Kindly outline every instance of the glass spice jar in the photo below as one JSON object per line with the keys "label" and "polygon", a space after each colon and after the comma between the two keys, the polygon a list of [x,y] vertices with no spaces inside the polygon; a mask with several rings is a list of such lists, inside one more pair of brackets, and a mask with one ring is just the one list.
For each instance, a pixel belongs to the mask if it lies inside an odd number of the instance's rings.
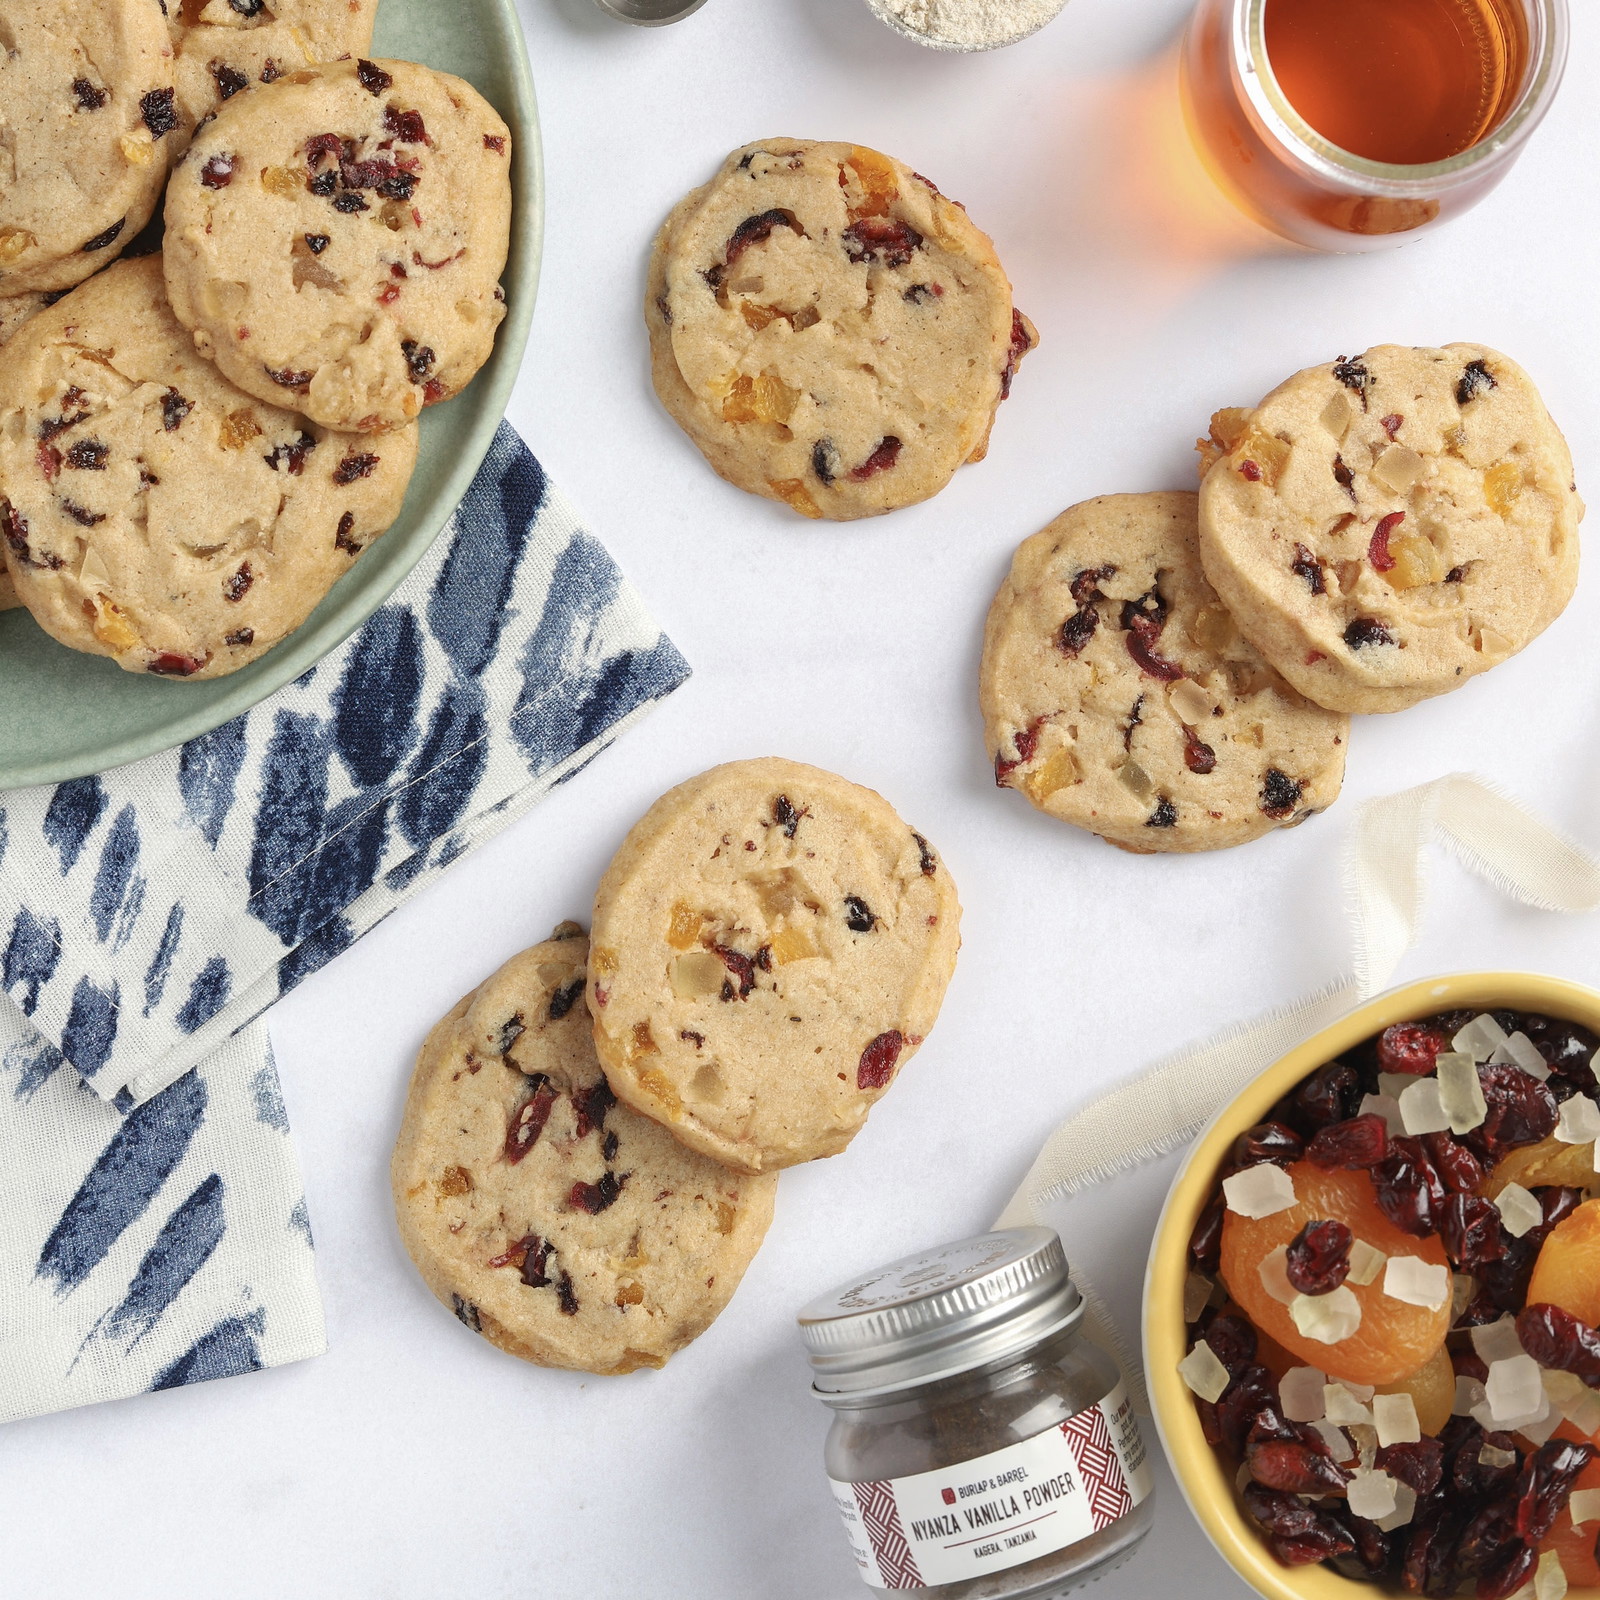
{"label": "glass spice jar", "polygon": [[1145,1537],[1152,1518],[1152,1476],[1133,1411],[1115,1360],[1080,1337],[1083,1301],[1071,1281],[1060,1239],[1051,1228],[1031,1227],[991,1233],[904,1258],[818,1298],[797,1317],[815,1376],[814,1393],[835,1412],[825,1448],[826,1470],[863,1580],[879,1595],[917,1589],[944,1600],[1045,1600],[1068,1592],[1119,1565]]}
{"label": "glass spice jar", "polygon": [[[1452,5],[1378,7],[1374,13],[1412,26],[1422,12],[1453,34],[1470,24],[1482,34],[1483,103],[1478,131],[1467,146],[1433,159],[1377,159],[1339,146],[1302,114],[1308,93],[1322,106],[1338,102],[1340,83],[1315,81],[1316,62],[1331,76],[1341,58],[1307,38],[1286,66],[1298,73],[1302,107],[1293,101],[1270,58],[1275,9],[1287,19],[1306,9],[1306,0],[1197,0],[1180,55],[1183,105],[1194,143],[1219,186],[1246,212],[1277,234],[1315,249],[1346,254],[1396,246],[1474,206],[1504,177],[1554,99],[1564,70],[1568,41],[1568,0],[1452,0]],[[1414,59],[1415,37],[1370,41],[1370,48]]]}

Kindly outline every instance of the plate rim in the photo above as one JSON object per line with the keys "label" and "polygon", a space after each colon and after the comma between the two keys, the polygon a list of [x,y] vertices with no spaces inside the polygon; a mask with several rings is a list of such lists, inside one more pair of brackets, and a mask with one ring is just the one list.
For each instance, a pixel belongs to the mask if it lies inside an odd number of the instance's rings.
{"label": "plate rim", "polygon": [[[493,373],[480,375],[479,420],[436,494],[438,501],[450,507],[434,532],[399,563],[353,607],[342,607],[319,622],[315,613],[264,658],[272,667],[188,715],[175,715],[156,732],[147,730],[102,744],[93,755],[33,762],[9,762],[0,751],[0,794],[97,775],[170,751],[239,717],[317,665],[362,626],[385,603],[437,541],[488,454],[521,371],[541,276],[545,217],[543,142],[531,65],[515,0],[492,0],[488,17],[509,61],[515,104],[497,108],[513,130],[513,166],[528,198],[514,209],[513,244],[520,254],[517,276],[497,339]],[[181,695],[182,684],[167,686]]]}

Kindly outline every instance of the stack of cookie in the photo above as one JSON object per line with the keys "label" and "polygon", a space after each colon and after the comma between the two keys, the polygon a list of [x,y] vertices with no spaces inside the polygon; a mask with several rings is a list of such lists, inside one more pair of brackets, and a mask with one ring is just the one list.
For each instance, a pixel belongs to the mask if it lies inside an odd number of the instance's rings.
{"label": "stack of cookie", "polygon": [[899,161],[861,146],[782,138],[734,150],[714,179],[679,202],[656,237],[645,305],[654,383],[661,402],[722,477],[744,490],[784,502],[806,517],[849,520],[888,512],[926,499],[941,490],[961,465],[983,459],[998,405],[1007,397],[1020,360],[1038,341],[1031,322],[1013,307],[1011,289],[990,239],[929,181]]}
{"label": "stack of cookie", "polygon": [[513,960],[461,1003],[430,1033],[416,1068],[391,1171],[401,1235],[430,1288],[467,1326],[527,1361],[609,1374],[659,1366],[707,1327],[732,1295],[771,1219],[777,1169],[842,1151],[932,1027],[957,958],[960,910],[953,884],[933,848],[877,794],[815,768],[770,758],[717,767],[666,794],[631,831],[598,886],[591,945],[575,923]]}
{"label": "stack of cookie", "polygon": [[[418,413],[460,391],[488,357],[505,308],[498,283],[510,239],[509,131],[490,106],[465,82],[409,63],[347,58],[369,45],[376,0],[304,0],[270,10],[253,0],[166,7],[153,0],[0,0],[0,26],[13,44],[0,63],[0,92],[12,121],[14,166],[0,186],[0,608],[19,599],[58,642],[160,678],[205,679],[236,671],[286,637],[399,512],[416,459]],[[166,189],[162,255],[110,263],[142,229]]]}
{"label": "stack of cookie", "polygon": [[1044,810],[1136,853],[1220,849],[1305,820],[1339,794],[1351,714],[1400,710],[1456,688],[1522,649],[1560,615],[1576,587],[1582,510],[1567,445],[1527,375],[1504,355],[1476,344],[1432,349],[1386,346],[1299,372],[1252,409],[1219,410],[1201,443],[1201,492],[1114,496],[1079,504],[1022,546],[988,616],[980,695],[995,778]]}

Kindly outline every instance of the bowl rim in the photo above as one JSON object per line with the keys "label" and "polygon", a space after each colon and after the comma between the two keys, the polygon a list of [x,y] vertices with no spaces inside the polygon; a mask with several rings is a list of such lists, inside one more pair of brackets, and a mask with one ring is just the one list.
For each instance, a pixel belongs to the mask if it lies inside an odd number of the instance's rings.
{"label": "bowl rim", "polygon": [[[1314,1068],[1392,1024],[1460,1006],[1502,1007],[1541,1012],[1600,1030],[1600,991],[1573,980],[1522,971],[1472,971],[1422,979],[1383,992],[1312,1034],[1262,1072],[1215,1114],[1192,1144],[1170,1186],[1156,1228],[1145,1277],[1141,1323],[1146,1386],[1158,1439],[1185,1501],[1210,1542],[1236,1574],[1267,1600],[1346,1600],[1388,1592],[1345,1578],[1321,1564],[1291,1569],[1279,1565],[1237,1507],[1234,1484],[1217,1452],[1205,1442],[1192,1396],[1176,1370],[1188,1347],[1181,1306],[1188,1240],[1226,1147]],[[1600,1600],[1600,1589],[1572,1587],[1569,1600]]]}

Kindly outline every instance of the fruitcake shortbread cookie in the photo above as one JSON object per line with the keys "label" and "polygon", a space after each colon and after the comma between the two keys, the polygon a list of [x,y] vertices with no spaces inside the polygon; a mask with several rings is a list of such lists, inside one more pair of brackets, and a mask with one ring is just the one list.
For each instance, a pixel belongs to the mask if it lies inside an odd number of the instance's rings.
{"label": "fruitcake shortbread cookie", "polygon": [[1104,496],[1075,506],[1021,545],[988,614],[980,690],[988,746],[999,784],[1017,789],[1038,808],[1137,853],[1202,851],[1240,844],[1326,808],[1338,795],[1345,763],[1349,718],[1312,705],[1293,690],[1240,634],[1201,570],[1196,535],[1196,496],[1188,492]]}
{"label": "fruitcake shortbread cookie", "polygon": [[1568,447],[1526,374],[1505,356],[1477,344],[1455,344],[1439,349],[1387,346],[1298,373],[1250,411],[1219,411],[1201,451],[1200,550],[1208,577],[1248,637],[1299,691],[1323,706],[1346,712],[1392,712],[1451,689],[1522,649],[1562,612],[1576,585],[1581,514]]}
{"label": "fruitcake shortbread cookie", "polygon": [[596,898],[589,990],[597,1050],[619,1097],[671,1128],[682,1142],[742,1171],[761,1172],[833,1154],[845,1147],[936,1019],[959,950],[959,906],[948,872],[928,844],[878,794],[808,765],[771,758],[720,765],[667,793],[636,823],[602,879]]}
{"label": "fruitcake shortbread cookie", "polygon": [[0,557],[0,612],[21,608],[21,604],[3,557]]}
{"label": "fruitcake shortbread cookie", "polygon": [[38,292],[0,298],[0,347],[4,346],[25,323],[60,296],[58,292]]}
{"label": "fruitcake shortbread cookie", "polygon": [[734,151],[715,178],[677,205],[655,240],[645,310],[659,399],[724,478],[742,489],[785,502],[806,516],[845,520],[887,512],[937,494],[961,464],[983,458],[997,406],[1007,395],[1020,358],[1038,341],[1031,324],[1013,309],[1011,289],[989,238],[927,180],[879,152],[848,144],[776,139]]}
{"label": "fruitcake shortbread cookie", "polygon": [[777,1177],[742,1175],[685,1148],[655,1122],[615,1103],[595,1055],[584,995],[587,943],[576,924],[564,924],[553,938],[515,957],[452,1010],[430,1033],[417,1064],[391,1169],[400,1236],[432,1292],[468,1326],[522,1360],[610,1375],[657,1367],[705,1330],[728,1302],[769,1227]]}
{"label": "fruitcake shortbread cookie", "polygon": [[35,318],[0,353],[0,527],[19,594],[48,633],[73,649],[112,657],[127,671],[207,679],[236,671],[291,632],[399,511],[418,450],[415,426],[379,439],[329,433],[287,410],[262,404],[234,388],[197,351],[168,308],[158,257],[120,262]]}
{"label": "fruitcake shortbread cookie", "polygon": [[153,211],[168,172],[167,138],[180,127],[167,27],[157,0],[0,0],[0,297],[67,288],[94,274],[140,231]]}
{"label": "fruitcake shortbread cookie", "polygon": [[170,183],[166,211],[165,273],[173,307],[201,350],[239,387],[263,400],[293,406],[324,426],[366,432],[400,426],[461,389],[487,360],[506,307],[498,282],[507,258],[511,206],[509,133],[498,115],[468,83],[413,63],[359,60],[306,69],[229,101],[198,135]]}
{"label": "fruitcake shortbread cookie", "polygon": [[270,84],[299,69],[345,57],[359,57],[370,50],[378,0],[271,0],[171,0],[165,0],[176,55],[175,72],[178,105],[187,125],[177,137],[187,144],[190,131],[223,103],[254,84]]}

